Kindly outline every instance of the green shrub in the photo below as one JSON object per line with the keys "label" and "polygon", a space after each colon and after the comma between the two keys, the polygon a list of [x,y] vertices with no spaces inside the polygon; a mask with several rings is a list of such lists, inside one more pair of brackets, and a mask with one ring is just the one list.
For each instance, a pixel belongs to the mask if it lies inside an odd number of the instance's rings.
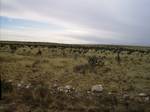
{"label": "green shrub", "polygon": [[88,62],[90,66],[94,67],[97,66],[103,66],[104,64],[104,57],[103,57],[92,56],[88,58]]}
{"label": "green shrub", "polygon": [[3,79],[2,81],[1,79],[1,87],[2,93],[9,92],[11,92],[13,89],[12,83],[7,81]]}

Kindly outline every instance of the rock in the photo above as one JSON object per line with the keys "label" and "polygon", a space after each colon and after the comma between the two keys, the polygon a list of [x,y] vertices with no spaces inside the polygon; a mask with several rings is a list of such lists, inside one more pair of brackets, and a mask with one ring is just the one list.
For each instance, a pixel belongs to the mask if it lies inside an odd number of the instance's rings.
{"label": "rock", "polygon": [[142,97],[146,97],[148,95],[144,93],[139,93],[138,96]]}
{"label": "rock", "polygon": [[25,88],[27,89],[31,87],[29,86],[28,84]]}
{"label": "rock", "polygon": [[14,82],[12,80],[8,80],[9,84],[10,83]]}
{"label": "rock", "polygon": [[59,87],[56,89],[60,92],[63,92],[64,90],[64,88],[60,86],[61,87]]}
{"label": "rock", "polygon": [[123,94],[123,98],[125,99],[129,99],[129,95],[127,94]]}
{"label": "rock", "polygon": [[18,88],[22,87],[22,85],[23,84],[19,83],[17,85]]}
{"label": "rock", "polygon": [[100,83],[99,85],[96,85],[92,86],[91,91],[94,92],[102,92],[103,91],[103,87]]}
{"label": "rock", "polygon": [[134,99],[130,97],[132,96],[130,96],[126,93],[124,94],[123,94],[122,98],[124,99],[121,99],[125,102],[127,102],[132,99],[134,100]]}
{"label": "rock", "polygon": [[144,98],[145,102],[149,102],[150,100],[150,98],[148,96]]}
{"label": "rock", "polygon": [[88,89],[87,94],[90,94],[92,92],[89,90]]}
{"label": "rock", "polygon": [[56,83],[51,86],[54,88],[58,88],[58,83],[57,85]]}
{"label": "rock", "polygon": [[108,95],[112,95],[112,92],[108,92]]}
{"label": "rock", "polygon": [[67,93],[68,93],[74,90],[74,88],[70,85],[66,85],[64,88],[64,92]]}
{"label": "rock", "polygon": [[139,92],[138,97],[141,101],[142,103],[142,101],[149,102],[150,101],[150,97],[149,94],[144,93],[140,93]]}
{"label": "rock", "polygon": [[69,89],[68,90],[72,89],[72,86],[71,85],[67,85],[63,88],[65,89]]}
{"label": "rock", "polygon": [[24,84],[24,81],[23,80],[19,83]]}
{"label": "rock", "polygon": [[31,83],[27,84],[25,88],[27,89],[31,88],[31,84],[29,84]]}

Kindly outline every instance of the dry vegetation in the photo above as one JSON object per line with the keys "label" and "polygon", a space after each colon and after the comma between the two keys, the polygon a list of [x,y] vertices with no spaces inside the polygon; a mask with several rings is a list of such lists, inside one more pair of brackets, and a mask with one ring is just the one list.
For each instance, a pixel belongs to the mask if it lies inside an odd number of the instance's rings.
{"label": "dry vegetation", "polygon": [[[150,110],[150,48],[148,47],[115,46],[108,46],[100,45],[102,46],[94,45],[96,46],[80,45],[71,45],[40,43],[32,43],[10,42],[0,42],[0,69],[1,81],[2,97],[0,107],[0,111],[7,112],[149,112]],[[103,91],[99,93],[92,92],[91,89],[93,85],[98,85],[98,84],[102,85]]]}

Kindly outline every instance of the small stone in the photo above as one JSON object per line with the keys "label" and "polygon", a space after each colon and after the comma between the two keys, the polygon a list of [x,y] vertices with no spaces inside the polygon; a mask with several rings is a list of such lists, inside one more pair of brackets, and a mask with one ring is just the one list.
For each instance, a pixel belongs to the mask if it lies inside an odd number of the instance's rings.
{"label": "small stone", "polygon": [[22,84],[24,84],[24,81],[19,82]]}
{"label": "small stone", "polygon": [[71,85],[66,85],[64,88],[69,90],[73,88],[72,87]]}
{"label": "small stone", "polygon": [[87,93],[88,94],[90,94],[92,92],[88,90]]}
{"label": "small stone", "polygon": [[138,96],[142,97],[146,97],[147,95],[144,93],[139,93]]}
{"label": "small stone", "polygon": [[72,92],[70,91],[76,90],[70,85],[66,85],[64,88],[64,92],[67,93]]}
{"label": "small stone", "polygon": [[17,83],[17,87],[19,87],[19,88],[23,85],[19,83],[18,85]]}
{"label": "small stone", "polygon": [[7,81],[11,83],[12,81],[13,80],[9,80]]}
{"label": "small stone", "polygon": [[27,89],[31,87],[29,86],[28,84],[25,88]]}
{"label": "small stone", "polygon": [[59,92],[63,92],[64,90],[64,88],[63,87],[59,87],[57,88]]}
{"label": "small stone", "polygon": [[28,86],[27,84],[25,88],[27,89],[31,87],[31,84],[28,84]]}
{"label": "small stone", "polygon": [[144,98],[145,102],[148,102],[150,99],[148,96]]}
{"label": "small stone", "polygon": [[108,92],[109,95],[113,94],[111,93],[113,92]]}
{"label": "small stone", "polygon": [[129,98],[129,95],[128,94],[124,94],[123,97],[124,99]]}
{"label": "small stone", "polygon": [[100,83],[99,85],[96,85],[92,86],[91,91],[94,92],[102,92],[103,91],[103,87]]}
{"label": "small stone", "polygon": [[53,87],[56,88],[59,86],[55,83],[54,85],[53,83]]}

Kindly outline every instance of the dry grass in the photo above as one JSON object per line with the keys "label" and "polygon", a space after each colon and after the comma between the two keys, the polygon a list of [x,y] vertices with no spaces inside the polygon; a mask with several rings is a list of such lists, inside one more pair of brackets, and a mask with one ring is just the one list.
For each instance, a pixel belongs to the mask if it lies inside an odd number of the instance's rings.
{"label": "dry grass", "polygon": [[[61,48],[35,47],[30,47],[28,45],[16,48],[12,53],[12,45],[1,45],[0,50],[0,70],[1,78],[4,83],[4,87],[6,91],[3,94],[4,99],[1,101],[3,105],[0,108],[3,111],[11,111],[14,107],[14,111],[21,112],[31,111],[36,112],[57,112],[61,111],[68,112],[100,112],[98,111],[107,112],[111,112],[110,110],[118,112],[123,112],[127,111],[132,112],[148,112],[150,109],[148,105],[150,102],[146,103],[140,104],[138,99],[135,96],[140,93],[150,94],[150,52],[138,52],[138,51],[130,53],[124,50],[119,54],[120,58],[119,64],[117,58],[117,53],[112,50],[96,50],[93,48],[84,49],[78,48]],[[60,93],[53,88],[54,83],[58,86],[72,85],[75,89],[75,92],[71,93],[69,96],[64,93]],[[102,84],[104,88],[104,92],[100,96],[96,96],[91,94],[87,94],[87,91],[91,89],[92,86],[98,84]],[[24,85],[31,84],[33,87],[29,89],[25,89],[24,87],[20,90],[17,85],[21,83]],[[124,99],[122,99],[120,95],[127,93],[130,97],[129,102]],[[108,92],[112,92],[116,95],[113,96],[109,95]],[[143,48],[143,51],[148,50],[145,48]],[[116,97],[117,104],[114,102]],[[37,54],[39,51],[40,48],[41,53]],[[142,99],[141,102],[145,102]],[[134,49],[139,49],[137,48],[131,48]]]}

